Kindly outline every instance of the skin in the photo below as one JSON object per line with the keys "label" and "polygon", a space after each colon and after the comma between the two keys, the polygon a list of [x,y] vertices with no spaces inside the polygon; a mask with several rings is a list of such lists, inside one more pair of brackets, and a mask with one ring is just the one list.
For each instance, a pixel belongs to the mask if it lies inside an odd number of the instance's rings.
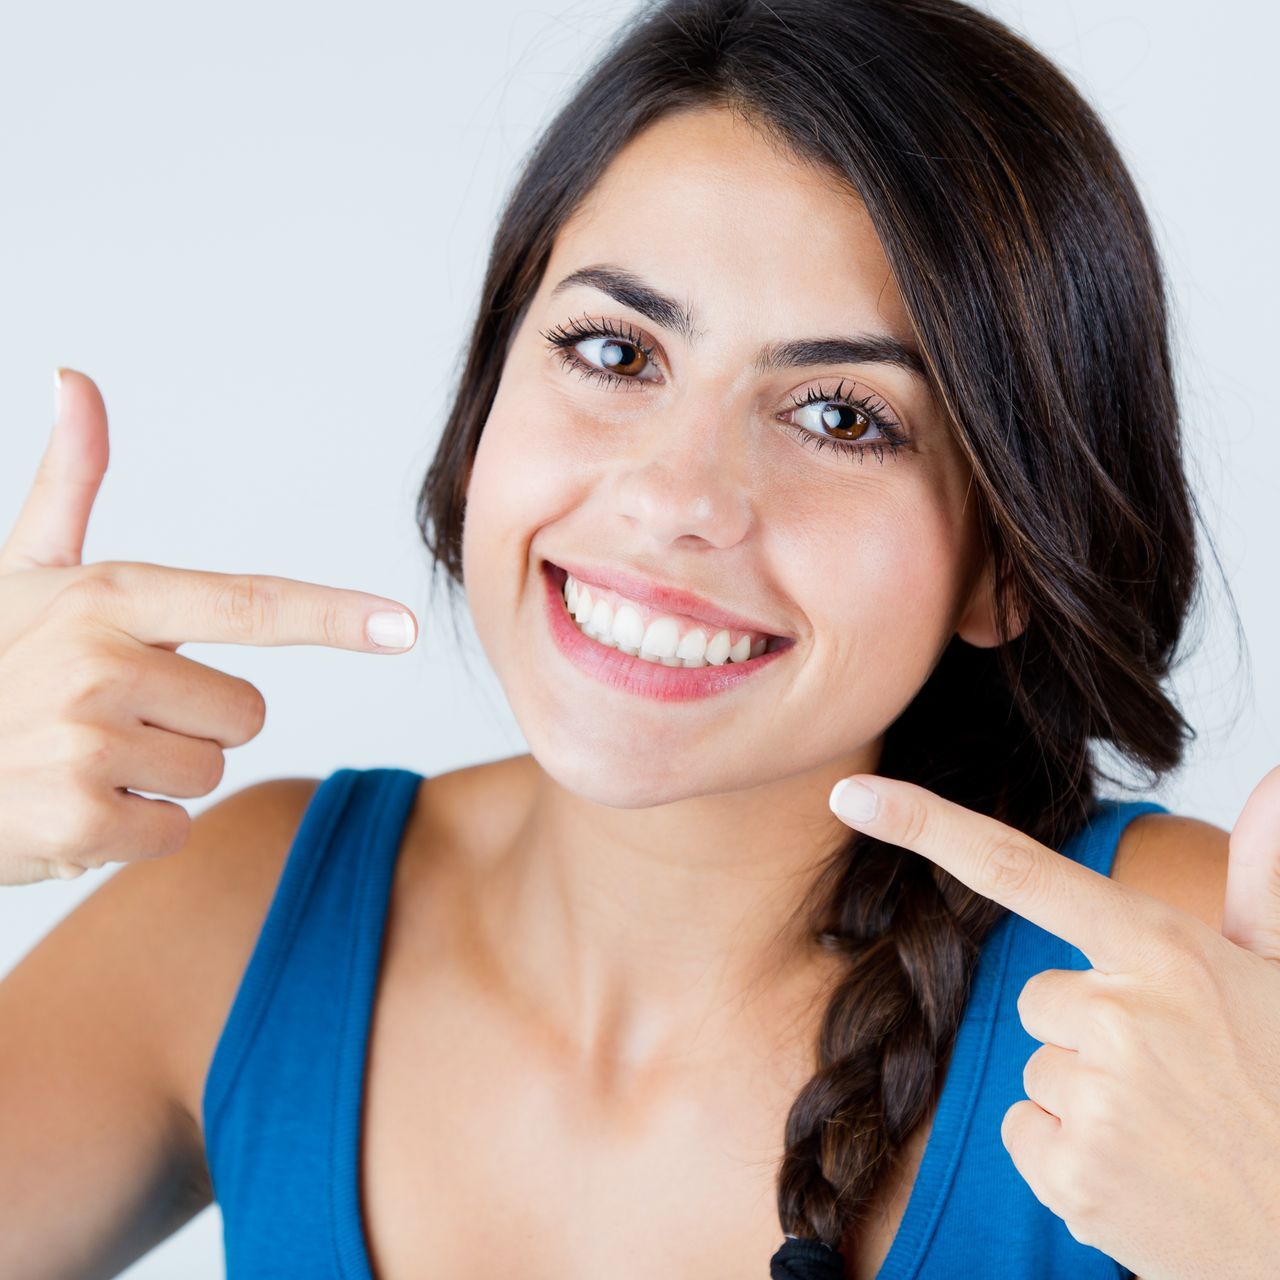
{"label": "skin", "polygon": [[[759,1001],[824,967],[787,922],[820,859],[848,834],[825,806],[832,783],[853,771],[875,772],[884,731],[923,686],[954,633],[975,644],[993,643],[989,577],[981,560],[967,465],[927,384],[907,370],[886,364],[826,365],[757,374],[750,365],[766,342],[867,332],[912,342],[912,330],[878,238],[859,198],[725,110],[703,109],[661,119],[623,149],[556,241],[542,284],[513,340],[470,477],[463,554],[465,585],[475,628],[536,760],[536,776],[517,838],[490,866],[476,901],[477,928],[493,964],[537,998],[545,1018],[599,1076],[716,1048],[742,1033],[741,997]],[[678,706],[607,688],[579,671],[556,650],[544,620],[540,560],[564,558],[636,568],[724,603],[797,641],[790,653],[735,691]],[[896,455],[852,457],[806,447],[778,416],[822,435],[821,407],[793,410],[813,385],[831,396],[843,378],[846,394],[878,396],[911,439]],[[638,384],[615,388],[568,370],[539,332],[585,315],[631,325],[656,352],[651,365],[627,351]],[[569,271],[598,262],[621,265],[692,307],[698,332],[692,343],[586,284],[550,296]],[[580,340],[577,355],[600,367],[602,342]]]}
{"label": "skin", "polygon": [[[1256,785],[1229,834],[1212,825],[1161,815],[1159,883],[1178,886],[1157,896],[1116,878],[1099,875],[1021,833],[900,779],[856,778],[831,801],[850,825],[927,857],[973,889],[1072,944],[1092,966],[1084,971],[1049,969],[1033,975],[1018,993],[1017,1010],[1025,1031],[1041,1042],[1023,1068],[1024,1098],[1010,1106],[1001,1123],[1001,1141],[1033,1194],[1063,1220],[1071,1235],[1151,1280],[1262,1280],[1273,1275],[1280,1238],[1280,1184],[1274,1155],[1280,1147],[1280,1095],[1275,1068],[1280,1046],[1280,913],[1274,888],[1280,864],[1280,766]],[[864,783],[878,804],[855,814],[841,802]]]}
{"label": "skin", "polygon": [[[421,790],[396,867],[366,1071],[360,1176],[365,1229],[376,1276],[412,1276],[428,1255],[443,1275],[755,1275],[780,1242],[775,1183],[786,1114],[814,1068],[814,1036],[839,961],[816,953],[786,925],[817,864],[848,832],[826,803],[837,778],[876,770],[883,732],[924,683],[951,637],[993,644],[989,575],[980,559],[966,466],[929,391],[896,367],[833,367],[763,377],[747,372],[762,342],[864,331],[912,337],[882,251],[858,201],[730,116],[709,112],[663,120],[621,154],[557,242],[543,284],[514,338],[470,479],[463,571],[476,630],[532,749],[529,754],[433,776]],[[588,680],[562,658],[544,628],[541,557],[633,565],[795,636],[795,649],[729,696],[679,706],[636,700]],[[1157,814],[1130,824],[1115,869],[1211,914],[1222,904],[1221,833]],[[814,383],[833,389],[840,379],[885,401],[912,441],[895,459],[857,461],[803,447],[776,416]],[[655,351],[659,381],[614,390],[566,371],[538,332],[585,313],[631,322]],[[692,346],[592,290],[549,296],[567,272],[600,261],[625,266],[694,307],[698,332]],[[846,1280],[875,1277],[898,1229],[932,1123],[928,1118],[904,1143],[856,1238],[844,1242]],[[197,1089],[261,916],[248,912],[231,960],[201,967],[227,976],[192,1042],[184,1109],[199,1118]],[[274,881],[259,870],[258,902]]]}
{"label": "skin", "polygon": [[[442,1276],[755,1275],[779,1242],[774,1186],[784,1117],[812,1070],[813,1036],[832,966],[784,928],[815,863],[847,834],[826,803],[832,781],[876,769],[883,731],[924,682],[951,636],[992,644],[989,584],[979,558],[964,464],[929,393],[896,368],[834,367],[765,378],[746,372],[760,342],[868,330],[908,340],[911,332],[881,250],[856,199],[728,116],[707,113],[664,120],[622,154],[557,244],[543,287],[516,337],[472,477],[464,558],[473,617],[534,753],[434,775],[420,791],[397,858],[370,1034],[358,1170],[366,1237],[377,1277],[414,1276],[427,1256]],[[13,1187],[19,1253],[36,1240],[50,1267],[131,1262],[209,1202],[201,1103],[206,1073],[316,779],[281,779],[239,791],[197,818],[182,856],[133,861],[66,918],[3,983],[7,1094]],[[1271,881],[1276,788],[1236,826],[1225,913],[1226,832],[1192,819],[1148,814],[1125,829],[1111,875],[1235,937],[1258,955],[1223,942],[1211,976],[1186,925],[1135,932],[1172,988],[1132,984],[1096,1023],[1146,1052],[1108,1054],[1109,1090],[1128,1122],[1094,1139],[1097,1107],[1076,1109],[1071,1057],[1085,1001],[1048,1001],[1050,991],[1085,993],[1096,974],[1024,987],[1018,1009],[1043,1046],[1001,1134],[1033,1191],[1076,1231],[1154,1276],[1249,1274],[1237,1262],[1275,1257],[1266,1176],[1276,1144],[1262,1092],[1276,1040],[1252,1014],[1274,1007],[1275,924],[1260,904]],[[585,680],[545,635],[537,562],[545,553],[647,568],[796,636],[796,649],[730,696],[682,707],[638,701]],[[886,402],[912,439],[896,460],[858,462],[802,448],[777,418],[793,394],[841,380]],[[905,820],[891,793],[885,834],[1049,927],[1044,898],[990,880],[990,845],[1007,855],[1014,832],[935,804],[927,824]],[[577,379],[544,350],[538,330],[586,311],[631,321],[657,349],[660,381],[615,392]],[[623,264],[694,306],[699,330],[692,346],[584,290],[553,301],[548,290],[569,270],[593,261]],[[910,1135],[856,1242],[845,1244],[847,1280],[873,1278],[900,1223],[929,1124]],[[1219,1164],[1202,1180],[1206,1079],[1213,1084]],[[1107,917],[1102,877],[1061,935]],[[1228,1046],[1212,1064],[1180,1053],[1189,1042]],[[1195,1069],[1152,1072],[1150,1052],[1165,1034],[1163,1058]],[[78,1153],[63,1167],[45,1157],[54,1147]],[[974,838],[945,834],[963,820]]]}

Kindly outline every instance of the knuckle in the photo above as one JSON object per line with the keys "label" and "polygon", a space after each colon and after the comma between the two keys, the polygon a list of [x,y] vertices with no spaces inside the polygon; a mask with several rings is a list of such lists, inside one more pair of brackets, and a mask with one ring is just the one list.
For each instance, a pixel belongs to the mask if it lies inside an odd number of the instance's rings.
{"label": "knuckle", "polygon": [[905,847],[912,847],[925,837],[929,824],[929,814],[927,806],[914,799],[900,801],[902,807],[900,828],[901,842]]}
{"label": "knuckle", "polygon": [[1024,896],[1034,891],[1038,883],[1037,864],[1028,845],[1014,835],[998,835],[995,839],[985,842],[979,852],[981,871],[985,879],[997,893],[1007,893]]}
{"label": "knuckle", "polygon": [[1078,1095],[1074,1100],[1073,1117],[1090,1150],[1095,1153],[1110,1146],[1120,1127],[1122,1116],[1121,1104],[1107,1076],[1091,1073],[1080,1080]]}
{"label": "knuckle", "polygon": [[1182,915],[1175,909],[1164,909],[1162,905],[1154,912],[1148,926],[1148,932],[1157,944],[1173,952],[1178,952],[1187,948],[1191,940]]}
{"label": "knuckle", "polygon": [[186,844],[189,838],[193,820],[190,814],[183,805],[165,801],[168,821],[163,827],[164,839],[160,842],[158,851],[160,856],[168,856],[178,853]]}
{"label": "knuckle", "polygon": [[225,774],[225,757],[220,747],[214,744],[213,749],[205,755],[205,770],[201,782],[204,794],[211,792],[219,786]]}
{"label": "knuckle", "polygon": [[100,851],[104,829],[109,817],[102,804],[86,791],[79,791],[67,797],[61,816],[61,837],[59,844],[64,853],[70,853],[77,864],[92,868],[101,865]]}
{"label": "knuckle", "polygon": [[1197,928],[1200,922],[1186,917],[1176,909],[1156,903],[1148,916],[1139,926],[1148,943],[1148,963],[1154,973],[1171,977],[1182,990],[1190,984],[1208,991],[1214,985],[1213,962],[1205,943],[1204,932]]}
{"label": "knuckle", "polygon": [[1060,1215],[1068,1224],[1075,1238],[1082,1243],[1090,1243],[1085,1237],[1091,1233],[1101,1207],[1096,1165],[1077,1144],[1063,1144],[1054,1171],[1054,1198],[1062,1211]]}
{"label": "knuckle", "polygon": [[1189,991],[1205,999],[1217,999],[1223,997],[1222,976],[1218,967],[1219,959],[1210,944],[1214,941],[1209,934],[1201,934],[1195,930],[1187,930],[1180,956],[1180,990]]}
{"label": "knuckle", "polygon": [[1088,1024],[1091,1039],[1097,1042],[1107,1055],[1118,1055],[1126,1052],[1132,1047],[1134,1039],[1134,1024],[1132,1015],[1124,1000],[1119,996],[1105,992],[1094,995],[1090,1002]]}
{"label": "knuckle", "polygon": [[234,687],[235,696],[233,703],[234,711],[241,723],[241,730],[238,736],[241,742],[248,741],[260,733],[265,724],[267,709],[265,697],[257,687],[250,682],[236,677]]}
{"label": "knuckle", "polygon": [[1025,1022],[1033,1016],[1044,995],[1045,980],[1042,972],[1035,973],[1023,984],[1015,1003],[1016,1010],[1021,1021]]}
{"label": "knuckle", "polygon": [[76,567],[71,571],[66,583],[55,598],[55,604],[75,609],[90,609],[109,604],[119,598],[123,590],[120,571],[114,562],[96,562]]}
{"label": "knuckle", "polygon": [[136,688],[142,679],[142,665],[136,660],[100,647],[84,648],[66,660],[62,684],[68,705],[81,706],[95,701],[108,693],[116,694]]}
{"label": "knuckle", "polygon": [[227,582],[214,588],[212,605],[215,618],[235,637],[249,637],[264,630],[276,614],[276,599],[271,589],[253,575],[232,575]]}
{"label": "knuckle", "polygon": [[341,645],[345,622],[345,611],[332,599],[327,598],[317,605],[317,624],[320,636],[326,646],[337,647]]}
{"label": "knuckle", "polygon": [[1030,1055],[1024,1065],[1022,1074],[1023,1090],[1029,1099],[1036,1096],[1038,1079],[1045,1060],[1043,1045]]}
{"label": "knuckle", "polygon": [[1068,1214],[1064,1219],[1064,1225],[1075,1240],[1082,1245],[1090,1247],[1098,1247],[1100,1239],[1093,1224],[1095,1211],[1091,1209],[1083,1211],[1069,1209]]}
{"label": "knuckle", "polygon": [[255,736],[264,728],[267,714],[267,705],[265,697],[255,686],[250,685],[246,703],[251,737]]}
{"label": "knuckle", "polygon": [[57,754],[59,760],[64,767],[74,774],[86,773],[95,775],[113,751],[113,737],[109,730],[97,724],[74,721],[63,723],[61,730],[61,744]]}
{"label": "knuckle", "polygon": [[1012,1153],[1012,1143],[1016,1141],[1016,1135],[1024,1100],[1019,1100],[1006,1110],[1001,1122],[1000,1135],[1003,1146]]}

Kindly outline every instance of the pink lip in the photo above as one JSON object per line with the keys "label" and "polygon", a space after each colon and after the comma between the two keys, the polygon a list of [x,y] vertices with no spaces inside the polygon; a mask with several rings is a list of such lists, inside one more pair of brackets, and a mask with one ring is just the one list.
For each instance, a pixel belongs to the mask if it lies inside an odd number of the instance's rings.
{"label": "pink lip", "polygon": [[[566,570],[544,560],[541,567],[550,630],[559,650],[580,669],[601,682],[619,690],[665,702],[689,701],[729,690],[759,672],[790,649],[794,642],[784,639],[780,647],[744,662],[694,668],[670,667],[629,655],[600,643],[582,632],[570,616],[563,597]],[[745,625],[744,630],[759,630]]]}
{"label": "pink lip", "polygon": [[725,610],[689,592],[669,587],[607,567],[594,568],[562,561],[553,566],[570,574],[580,582],[613,590],[637,602],[665,612],[681,615],[738,633],[746,631],[769,637],[777,635],[758,623]]}

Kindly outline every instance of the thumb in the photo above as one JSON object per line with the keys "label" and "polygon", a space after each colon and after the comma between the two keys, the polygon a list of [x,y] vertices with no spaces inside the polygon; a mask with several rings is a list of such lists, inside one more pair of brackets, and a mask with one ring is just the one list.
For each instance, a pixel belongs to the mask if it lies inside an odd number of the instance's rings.
{"label": "thumb", "polygon": [[1280,961],[1280,765],[1268,772],[1250,794],[1230,834],[1227,882],[1221,932],[1228,939],[1267,959]]}
{"label": "thumb", "polygon": [[108,463],[109,452],[106,410],[98,389],[90,377],[72,369],[59,369],[55,375],[56,403],[54,427],[34,481],[8,539],[0,549],[0,574],[22,569],[79,565],[89,515]]}

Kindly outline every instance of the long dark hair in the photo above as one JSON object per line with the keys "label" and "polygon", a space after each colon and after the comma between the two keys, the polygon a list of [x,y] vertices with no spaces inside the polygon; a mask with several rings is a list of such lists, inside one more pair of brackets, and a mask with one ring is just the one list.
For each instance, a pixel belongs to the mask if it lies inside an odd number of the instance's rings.
{"label": "long dark hair", "polygon": [[[984,546],[996,569],[999,645],[987,650],[954,638],[923,688],[885,734],[879,772],[914,782],[1057,848],[1095,813],[1102,770],[1089,749],[1094,738],[1148,774],[1147,787],[1178,764],[1195,733],[1163,688],[1199,582],[1194,501],[1184,474],[1162,270],[1147,218],[1126,167],[1096,114],[1052,63],[991,16],[948,0],[670,0],[633,13],[537,142],[502,212],[451,411],[419,497],[418,522],[436,570],[461,587],[461,535],[467,479],[512,336],[540,283],[556,234],[621,147],[640,130],[672,110],[719,105],[764,126],[802,157],[822,163],[863,199],[893,270],[937,394],[972,470]],[[912,853],[855,832],[825,865],[803,907],[818,942],[848,959],[818,1031],[817,1070],[790,1107],[776,1193],[783,1232],[846,1250],[898,1148],[936,1104],[982,941],[1006,911]]]}

